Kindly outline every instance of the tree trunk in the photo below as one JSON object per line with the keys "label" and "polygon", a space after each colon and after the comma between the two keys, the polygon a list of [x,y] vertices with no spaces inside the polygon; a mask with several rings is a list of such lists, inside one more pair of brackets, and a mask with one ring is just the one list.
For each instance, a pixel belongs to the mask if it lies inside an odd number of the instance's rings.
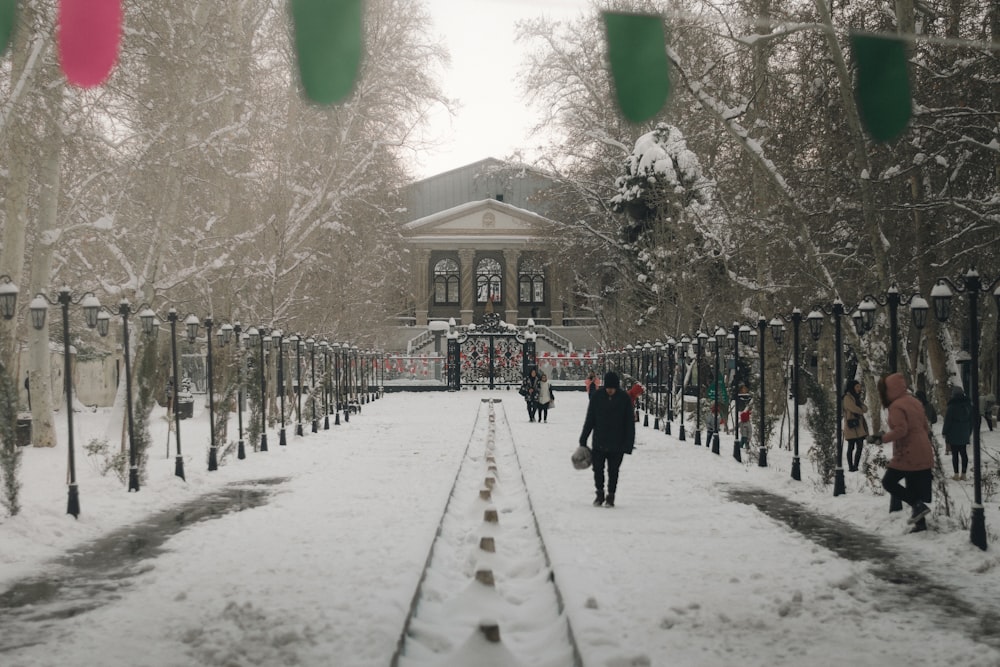
{"label": "tree trunk", "polygon": [[[42,147],[42,159],[39,188],[39,202],[35,233],[36,240],[32,250],[30,283],[32,294],[49,292],[54,244],[58,236],[54,231],[58,229],[58,202],[60,191],[60,180],[62,137],[59,120],[51,115],[60,113],[63,88],[58,79],[46,93],[51,102],[49,106],[50,114],[46,120],[46,134]],[[51,447],[57,443],[53,425],[53,389],[51,379],[51,356],[49,332],[54,322],[59,322],[61,328],[61,311],[51,308],[46,327],[39,331],[29,326],[29,364],[28,375],[32,391],[32,440],[35,447]],[[63,382],[72,382],[72,377],[67,377]],[[73,406],[64,406],[68,410]]]}
{"label": "tree trunk", "polygon": [[[19,23],[22,29],[15,31],[10,50],[10,88],[0,109],[0,135],[3,141],[3,162],[7,172],[7,185],[5,194],[5,221],[0,252],[0,274],[7,274],[22,290],[18,300],[24,303],[23,276],[28,218],[28,197],[32,176],[34,130],[20,103],[33,85],[34,74],[40,66],[47,39],[25,28],[34,24],[32,3],[22,3]],[[16,368],[18,317],[9,321],[0,319],[0,360],[6,368]]]}

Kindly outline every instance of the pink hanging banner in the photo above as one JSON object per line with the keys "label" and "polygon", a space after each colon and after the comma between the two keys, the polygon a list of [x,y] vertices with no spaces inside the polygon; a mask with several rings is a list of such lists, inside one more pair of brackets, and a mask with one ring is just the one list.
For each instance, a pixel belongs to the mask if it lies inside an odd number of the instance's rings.
{"label": "pink hanging banner", "polygon": [[122,11],[121,0],[60,0],[57,33],[59,57],[61,67],[68,81],[74,85],[86,88],[100,85],[108,78],[117,60],[122,24]]}

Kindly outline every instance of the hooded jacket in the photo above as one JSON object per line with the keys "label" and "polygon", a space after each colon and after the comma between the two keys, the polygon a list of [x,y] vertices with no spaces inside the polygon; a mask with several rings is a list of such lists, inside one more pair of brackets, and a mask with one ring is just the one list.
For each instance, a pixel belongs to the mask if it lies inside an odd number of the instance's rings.
{"label": "hooded jacket", "polygon": [[888,422],[889,430],[881,436],[883,442],[893,442],[892,456],[887,467],[903,471],[932,470],[934,462],[927,418],[922,405],[918,399],[907,391],[907,386],[904,376],[895,372],[885,378],[885,398],[889,404],[888,409]]}

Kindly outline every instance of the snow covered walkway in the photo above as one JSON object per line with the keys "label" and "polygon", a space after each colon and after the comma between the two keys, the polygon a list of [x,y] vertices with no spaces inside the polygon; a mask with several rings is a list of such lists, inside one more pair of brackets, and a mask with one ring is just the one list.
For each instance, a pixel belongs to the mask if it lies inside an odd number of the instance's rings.
{"label": "snow covered walkway", "polygon": [[[968,544],[968,533],[936,515],[927,534],[907,535],[902,517],[885,513],[886,502],[851,475],[847,495],[836,498],[816,481],[804,461],[802,483],[789,480],[787,452],[772,450],[770,469],[745,465],[649,428],[637,428],[639,447],[623,464],[615,508],[593,508],[592,473],[573,470],[569,460],[582,424],[586,397],[581,393],[560,394],[547,424],[529,423],[519,396],[512,392],[463,392],[459,394],[397,394],[369,404],[346,425],[289,440],[288,446],[226,462],[217,472],[206,473],[197,429],[203,415],[184,423],[188,483],[172,477],[172,458],[151,459],[149,477],[138,494],[127,494],[116,480],[88,471],[81,478],[81,520],[67,518],[58,451],[26,451],[24,513],[0,521],[0,593],[24,578],[60,568],[55,557],[170,505],[177,505],[232,483],[286,477],[261,505],[188,526],[161,546],[162,552],[137,564],[137,575],[107,586],[102,603],[77,616],[41,618],[44,641],[0,653],[5,666],[122,665],[302,665],[389,666],[485,397],[500,398],[534,514],[583,664],[604,667],[656,665],[940,665],[1000,665],[1000,648],[976,640],[976,624],[941,623],[941,608],[908,588],[887,586],[883,570],[893,562],[847,559],[748,504],[731,499],[732,489],[761,488],[883,536],[886,550],[899,554],[900,571],[917,572],[965,603],[964,611],[997,614],[997,546],[985,553]],[[526,665],[571,665],[555,640],[518,657]],[[527,604],[522,615],[506,621],[529,630],[552,622]],[[987,508],[987,526],[994,531],[998,521],[995,505]],[[469,555],[480,547],[469,540]]]}

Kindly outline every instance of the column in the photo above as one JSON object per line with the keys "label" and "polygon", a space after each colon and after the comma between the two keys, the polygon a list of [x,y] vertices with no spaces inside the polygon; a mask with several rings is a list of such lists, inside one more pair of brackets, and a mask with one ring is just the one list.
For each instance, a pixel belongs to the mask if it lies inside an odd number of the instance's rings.
{"label": "column", "polygon": [[430,259],[430,251],[425,249],[417,249],[414,253],[414,261],[413,268],[415,277],[413,299],[414,297],[416,325],[424,327],[428,324],[428,314],[430,301],[433,296],[430,291],[429,282],[429,276],[431,272]]}
{"label": "column", "polygon": [[558,271],[553,264],[549,264],[545,267],[546,293],[546,297],[550,305],[551,322],[552,326],[563,326],[564,322],[562,283],[561,277]]}
{"label": "column", "polygon": [[503,282],[504,290],[503,301],[505,309],[504,312],[504,319],[507,323],[516,325],[518,321],[518,305],[519,301],[518,286],[518,261],[521,251],[508,249],[503,251],[504,261],[504,277]]}
{"label": "column", "polygon": [[462,249],[458,251],[460,262],[460,308],[461,325],[467,325],[473,323],[473,311],[475,295],[474,273],[475,269],[474,265],[475,255],[474,249]]}

